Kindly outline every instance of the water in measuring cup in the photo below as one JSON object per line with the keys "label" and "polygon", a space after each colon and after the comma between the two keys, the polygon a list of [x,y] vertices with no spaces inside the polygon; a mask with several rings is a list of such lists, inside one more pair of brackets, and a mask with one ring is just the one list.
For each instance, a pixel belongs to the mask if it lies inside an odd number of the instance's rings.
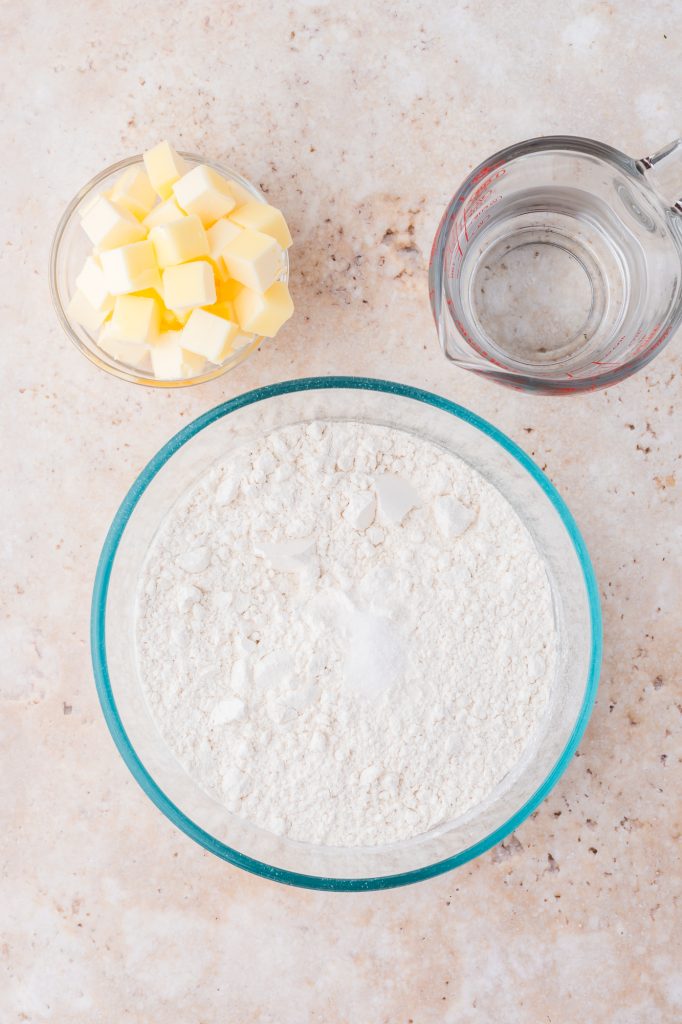
{"label": "water in measuring cup", "polygon": [[626,350],[637,333],[647,301],[648,279],[656,264],[645,260],[640,236],[645,233],[650,247],[652,235],[661,233],[651,214],[628,197],[619,197],[638,213],[627,224],[606,199],[579,188],[545,186],[521,190],[499,199],[489,220],[468,243],[458,274],[445,284],[465,331],[504,365],[578,373],[607,355],[612,359],[619,343]]}

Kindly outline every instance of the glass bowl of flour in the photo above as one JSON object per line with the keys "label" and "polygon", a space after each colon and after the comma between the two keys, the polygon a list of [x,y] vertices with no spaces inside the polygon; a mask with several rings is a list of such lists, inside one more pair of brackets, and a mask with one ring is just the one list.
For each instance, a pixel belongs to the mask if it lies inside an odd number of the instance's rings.
{"label": "glass bowl of flour", "polygon": [[223,859],[268,878],[313,889],[360,890],[407,884],[459,866],[502,840],[530,814],[562,775],[586,727],[596,691],[601,649],[600,613],[596,585],[585,545],[563,500],[529,457],[485,420],[436,395],[383,381],[331,377],[282,383],[235,398],[200,417],[168,442],[141,473],[110,527],[98,568],[92,611],[93,664],[103,712],[120,754],[148,796],[183,832]]}

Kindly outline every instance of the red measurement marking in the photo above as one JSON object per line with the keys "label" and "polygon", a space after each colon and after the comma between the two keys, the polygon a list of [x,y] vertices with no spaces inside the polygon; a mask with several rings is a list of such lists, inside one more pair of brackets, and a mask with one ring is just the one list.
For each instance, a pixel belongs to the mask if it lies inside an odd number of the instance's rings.
{"label": "red measurement marking", "polygon": [[472,183],[476,183],[484,178],[493,171],[504,166],[505,160],[501,160],[496,163],[483,166],[479,172],[472,178]]}

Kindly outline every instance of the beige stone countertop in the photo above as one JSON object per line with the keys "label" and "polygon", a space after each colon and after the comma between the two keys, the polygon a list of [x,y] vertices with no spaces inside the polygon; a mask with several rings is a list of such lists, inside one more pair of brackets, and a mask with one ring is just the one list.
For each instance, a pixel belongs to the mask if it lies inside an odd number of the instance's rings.
{"label": "beige stone countertop", "polygon": [[[2,346],[1,743],[0,1022],[115,1024],[670,1024],[682,1020],[680,894],[680,655],[682,346],[680,336],[640,374],[615,388],[577,399],[523,397],[446,365],[439,351],[428,304],[426,277],[430,244],[443,207],[467,171],[499,147],[537,134],[581,134],[641,157],[682,133],[681,83],[682,5],[672,2],[407,2],[175,3],[10,0],[2,7],[2,136],[4,144]],[[286,378],[332,372],[387,377],[440,392],[491,420],[534,457],[566,498],[585,535],[599,580],[605,624],[605,656],[597,704],[578,753],[550,797],[505,843],[450,874],[405,889],[356,895],[300,891],[242,873],[204,851],[173,827],[134,783],[110,739],[96,698],[88,647],[89,602],[99,549],[120,499],[148,459],[180,426],[227,397]],[[119,382],[84,360],[62,334],[51,307],[46,267],[52,234],[67,200],[97,170],[164,138],[240,169],[285,210],[295,235],[291,280],[298,313],[279,337],[233,373],[199,388],[155,391]]]}

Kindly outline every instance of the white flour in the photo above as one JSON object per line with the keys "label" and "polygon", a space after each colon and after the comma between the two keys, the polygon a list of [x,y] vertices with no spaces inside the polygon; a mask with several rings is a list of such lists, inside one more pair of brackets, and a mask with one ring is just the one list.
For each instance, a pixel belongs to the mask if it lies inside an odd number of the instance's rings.
{"label": "white flour", "polygon": [[519,760],[545,710],[555,661],[556,639],[548,578],[528,532],[505,499],[466,464],[432,445],[397,429],[341,422],[286,427],[237,452],[210,471],[168,515],[153,542],[141,575],[137,624],[138,657],[145,695],[163,737],[187,771],[230,809],[258,825],[297,840],[336,845],[374,845],[410,838],[460,814],[482,801]]}

